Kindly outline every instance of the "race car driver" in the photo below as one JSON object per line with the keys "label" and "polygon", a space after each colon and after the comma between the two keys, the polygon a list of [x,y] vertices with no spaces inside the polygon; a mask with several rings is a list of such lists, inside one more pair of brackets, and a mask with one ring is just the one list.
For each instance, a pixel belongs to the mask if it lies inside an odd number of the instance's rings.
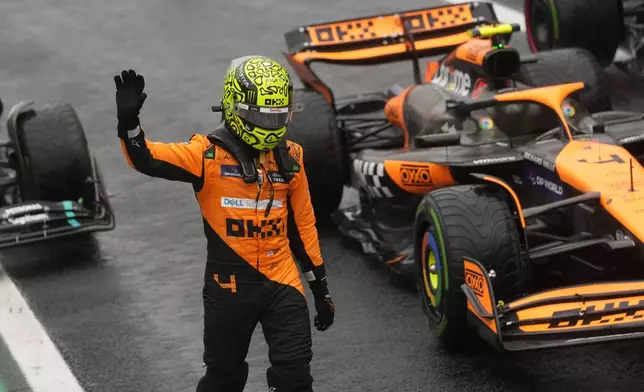
{"label": "race car driver", "polygon": [[194,134],[188,142],[167,144],[148,140],[139,120],[139,113],[146,98],[144,77],[131,70],[115,75],[118,134],[126,160],[132,168],[147,175],[192,184],[202,215],[207,244],[207,258],[203,291],[204,317],[204,360],[207,370],[196,386],[198,392],[242,392],[248,376],[247,353],[253,331],[259,321],[269,348],[270,367],[267,371],[267,381],[271,391],[280,392],[313,391],[310,364],[312,357],[310,320],[304,291],[293,255],[298,260],[313,296],[317,314],[313,323],[322,332],[333,324],[335,307],[328,290],[304,165],[302,146],[284,139],[293,109],[293,87],[287,70],[272,59],[260,56],[246,56],[232,61],[225,77],[222,102],[223,122],[209,135]]}

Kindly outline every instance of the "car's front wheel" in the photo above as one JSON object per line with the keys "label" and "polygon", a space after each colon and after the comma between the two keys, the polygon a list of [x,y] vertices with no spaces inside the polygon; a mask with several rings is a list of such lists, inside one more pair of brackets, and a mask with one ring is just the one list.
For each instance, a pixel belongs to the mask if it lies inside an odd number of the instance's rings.
{"label": "car's front wheel", "polygon": [[494,271],[495,276],[491,279],[495,296],[498,300],[509,301],[517,298],[523,293],[525,276],[523,261],[516,222],[504,191],[493,186],[481,185],[467,185],[444,188],[427,194],[422,200],[417,210],[415,226],[415,256],[417,288],[430,331],[441,341],[451,347],[459,346],[472,336],[467,320],[467,300],[460,286],[464,283],[464,257],[476,259],[489,271]]}
{"label": "car's front wheel", "polygon": [[22,152],[23,168],[21,175],[21,196],[23,200],[37,200],[58,201],[83,199],[90,202],[93,198],[94,185],[92,181],[92,159],[84,130],[74,109],[68,104],[57,102],[45,105],[41,108],[29,110],[19,115],[14,143],[18,143]]}

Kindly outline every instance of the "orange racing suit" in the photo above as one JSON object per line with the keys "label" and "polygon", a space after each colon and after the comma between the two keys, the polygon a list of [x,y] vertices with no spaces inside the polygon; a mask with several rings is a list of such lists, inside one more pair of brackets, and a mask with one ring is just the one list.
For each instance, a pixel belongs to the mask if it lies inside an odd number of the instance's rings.
{"label": "orange racing suit", "polygon": [[303,160],[302,147],[287,140],[288,153],[295,169],[290,180],[286,180],[279,170],[275,150],[253,157],[257,171],[257,182],[247,182],[237,157],[205,135],[195,134],[185,143],[161,143],[147,140],[141,128],[128,138],[121,138],[122,149],[128,163],[134,169],[150,176],[191,183],[201,210],[208,247],[204,291],[205,322],[204,331],[204,361],[207,366],[206,376],[200,381],[200,391],[242,391],[248,374],[248,366],[245,360],[251,336],[258,321],[262,323],[269,349],[271,365],[267,372],[269,385],[280,385],[276,391],[311,391],[310,361],[312,357],[309,314],[298,270],[293,255],[297,258],[308,281],[325,274]]}

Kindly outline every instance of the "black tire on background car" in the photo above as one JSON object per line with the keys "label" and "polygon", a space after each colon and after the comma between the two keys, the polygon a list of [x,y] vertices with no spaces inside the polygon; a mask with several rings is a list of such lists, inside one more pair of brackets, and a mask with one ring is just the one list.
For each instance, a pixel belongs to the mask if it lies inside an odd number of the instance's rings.
{"label": "black tire on background car", "polygon": [[344,137],[337,125],[334,108],[322,95],[311,89],[295,89],[294,94],[295,106],[292,121],[288,127],[286,138],[301,145],[303,149],[304,163],[309,185],[312,202],[317,220],[321,222],[330,222],[330,216],[337,209],[341,202],[348,171],[348,154]]}
{"label": "black tire on background car", "polygon": [[586,50],[578,48],[567,48],[535,53],[536,61],[526,61],[521,64],[517,77],[518,81],[534,87],[540,87],[566,83],[581,82],[585,83],[585,88],[577,94],[572,95],[592,113],[611,110],[612,104],[608,90],[608,83],[605,72],[599,65],[594,57]]}
{"label": "black tire on background car", "polygon": [[518,229],[506,193],[496,186],[478,185],[465,185],[440,189],[425,195],[418,207],[415,225],[415,251],[418,291],[430,330],[438,339],[449,347],[459,347],[473,336],[467,321],[467,300],[460,287],[464,282],[464,257],[470,257],[480,262],[489,272],[493,270],[497,275],[491,279],[495,298],[507,302],[518,298],[524,291],[526,268],[521,254]]}
{"label": "black tire on background car", "polygon": [[577,47],[586,49],[594,55],[602,67],[606,67],[612,63],[618,47],[624,38],[623,0],[526,0],[524,6],[528,41],[533,52],[559,48],[568,48]]}
{"label": "black tire on background car", "polygon": [[19,143],[25,165],[21,183],[21,196],[23,200],[35,200],[58,201],[67,200],[78,201],[81,197],[90,202],[93,190],[91,157],[84,130],[75,111],[69,104],[57,102],[44,105],[42,108],[27,111],[18,117],[17,130],[18,140],[13,143]]}

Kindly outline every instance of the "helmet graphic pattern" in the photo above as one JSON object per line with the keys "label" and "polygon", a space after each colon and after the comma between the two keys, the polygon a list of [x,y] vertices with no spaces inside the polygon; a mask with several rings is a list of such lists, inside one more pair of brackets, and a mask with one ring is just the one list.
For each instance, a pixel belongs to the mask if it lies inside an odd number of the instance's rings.
{"label": "helmet graphic pattern", "polygon": [[286,132],[286,126],[276,129],[264,129],[248,122],[236,114],[233,107],[235,102],[270,107],[282,107],[292,104],[293,86],[289,75],[286,69],[274,60],[261,56],[249,56],[241,61],[233,62],[226,75],[224,82],[224,90],[222,102],[224,117],[231,130],[246,143],[259,150],[269,150],[275,147],[284,136]]}

